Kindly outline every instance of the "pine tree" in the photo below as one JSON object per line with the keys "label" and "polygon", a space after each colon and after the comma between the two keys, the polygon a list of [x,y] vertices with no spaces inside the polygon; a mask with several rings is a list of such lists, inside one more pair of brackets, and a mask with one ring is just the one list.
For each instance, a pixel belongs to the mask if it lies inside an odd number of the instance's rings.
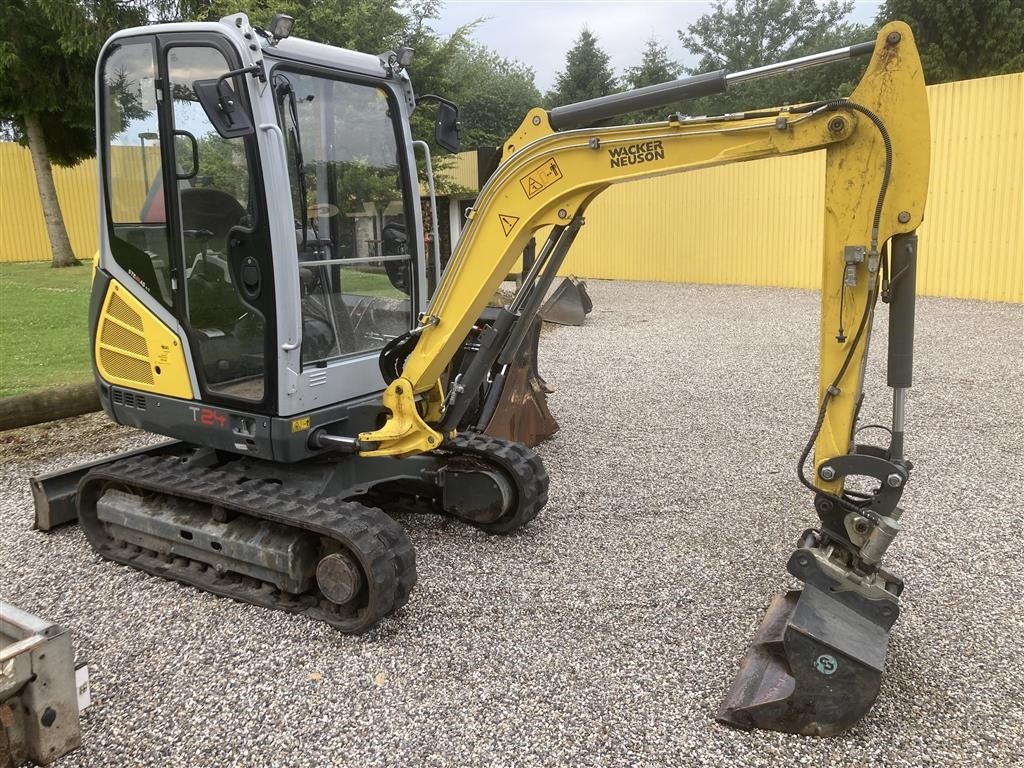
{"label": "pine tree", "polygon": [[577,102],[610,94],[615,91],[615,78],[610,65],[610,57],[598,46],[598,40],[591,31],[584,27],[566,56],[566,68],[557,75],[554,86],[546,96],[547,106],[553,107]]}
{"label": "pine tree", "polygon": [[461,106],[462,138],[463,149],[500,146],[517,127],[530,109],[541,104],[541,96],[534,83],[534,71],[517,61],[507,59],[475,43],[469,43],[454,56],[448,67],[448,79],[453,88],[445,94]]}
{"label": "pine tree", "polygon": [[[627,88],[634,89],[674,80],[678,77],[681,70],[681,66],[670,58],[667,46],[661,44],[656,37],[653,36],[646,41],[640,64],[626,69],[623,80]],[[672,110],[666,107],[658,107],[634,113],[628,117],[628,122],[649,122],[664,119]]]}
{"label": "pine tree", "polygon": [[[717,0],[711,13],[702,16],[686,30],[678,33],[684,47],[699,60],[698,66],[687,70],[691,75],[720,69],[735,72],[869,40],[874,37],[874,29],[849,23],[845,20],[854,6],[851,0],[833,0],[819,5],[813,0]],[[696,114],[713,114],[846,95],[857,82],[864,67],[862,59],[809,69],[733,87],[725,94],[699,99],[686,105],[684,111]]]}

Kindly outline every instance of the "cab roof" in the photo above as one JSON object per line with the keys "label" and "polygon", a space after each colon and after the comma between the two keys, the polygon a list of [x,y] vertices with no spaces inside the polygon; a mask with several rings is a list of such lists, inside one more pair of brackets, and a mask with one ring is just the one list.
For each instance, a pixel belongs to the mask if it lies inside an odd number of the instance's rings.
{"label": "cab roof", "polygon": [[386,77],[389,73],[379,56],[362,53],[294,37],[279,40],[276,45],[263,47],[263,55],[269,58],[316,64],[345,71],[377,77]]}

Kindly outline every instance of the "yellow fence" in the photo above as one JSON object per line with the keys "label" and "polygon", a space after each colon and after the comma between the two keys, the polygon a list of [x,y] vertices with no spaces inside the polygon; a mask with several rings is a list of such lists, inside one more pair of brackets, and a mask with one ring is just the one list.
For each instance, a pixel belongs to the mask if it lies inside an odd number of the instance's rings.
{"label": "yellow fence", "polygon": [[[0,142],[0,262],[48,261],[51,257],[43,216],[30,155],[28,149],[9,142]],[[53,167],[54,180],[72,247],[78,259],[90,259],[97,248],[98,235],[96,160],[90,159],[72,168]],[[137,217],[145,199],[148,185],[144,181],[144,167],[151,181],[159,168],[160,156],[158,147],[126,147],[114,147],[113,160],[115,173],[121,181],[119,203],[123,210],[115,211],[124,221]],[[145,167],[142,156],[143,150],[146,154]]]}
{"label": "yellow fence", "polygon": [[[49,245],[29,151],[14,143],[0,142],[0,262],[43,261],[51,258]],[[54,167],[54,175],[66,227],[76,255],[80,258],[90,258],[97,246],[97,219],[95,162],[91,160],[69,169]]]}
{"label": "yellow fence", "polygon": [[[823,224],[824,152],[696,171],[612,187],[595,200],[562,271],[595,278],[816,288],[820,285]],[[1024,79],[1023,73],[928,87],[932,140],[930,187],[924,223],[920,229],[919,289],[923,294],[1017,302],[1024,299]]]}
{"label": "yellow fence", "polygon": [[[821,152],[699,171],[613,187],[591,204],[586,222],[563,271],[596,278],[817,288],[819,284],[823,214],[824,156]],[[1018,302],[1024,298],[1024,73],[929,86],[932,140],[931,184],[920,248],[919,287],[923,294]],[[28,151],[13,144],[0,142],[0,262],[48,260],[49,252]],[[73,247],[80,258],[89,258],[96,247],[95,160],[70,169],[55,168],[55,180]],[[465,153],[451,172],[463,183],[475,174],[475,153]]]}

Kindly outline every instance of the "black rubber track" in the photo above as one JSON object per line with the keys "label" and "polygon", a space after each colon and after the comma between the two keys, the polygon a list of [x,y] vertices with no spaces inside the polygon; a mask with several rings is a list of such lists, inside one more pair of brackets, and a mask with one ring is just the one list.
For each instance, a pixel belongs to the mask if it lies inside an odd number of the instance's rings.
{"label": "black rubber track", "polygon": [[495,534],[509,534],[534,519],[547,502],[549,479],[540,456],[535,452],[522,444],[479,433],[463,432],[444,445],[442,450],[464,456],[472,456],[500,469],[515,485],[517,496],[511,509],[497,520],[489,523],[467,522],[488,533]]}
{"label": "black rubber track", "polygon": [[[364,632],[407,603],[416,579],[415,556],[412,544],[404,530],[382,510],[333,498],[308,496],[294,489],[246,478],[230,464],[214,469],[190,465],[177,456],[141,456],[125,459],[90,471],[80,482],[78,494],[78,517],[92,546],[101,556],[160,577],[173,579],[216,594],[273,609],[303,614],[327,623],[348,634]],[[216,506],[253,518],[270,521],[315,534],[341,545],[356,557],[368,583],[356,606],[341,607],[324,598],[315,587],[301,595],[285,594],[271,584],[236,574],[219,572],[206,563],[147,550],[110,538],[96,514],[96,503],[108,485],[141,495],[159,494]]]}

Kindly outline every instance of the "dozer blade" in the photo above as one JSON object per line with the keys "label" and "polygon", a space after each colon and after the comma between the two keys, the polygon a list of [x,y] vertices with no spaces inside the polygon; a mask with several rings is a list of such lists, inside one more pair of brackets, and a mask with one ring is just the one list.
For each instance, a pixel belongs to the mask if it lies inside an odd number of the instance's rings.
{"label": "dozer blade", "polygon": [[879,692],[891,626],[899,612],[895,599],[869,600],[852,591],[833,592],[807,549],[799,549],[790,560],[790,571],[806,580],[804,588],[791,590],[775,598],[741,663],[740,670],[716,717],[719,722],[745,730],[756,728],[816,736],[830,736],[847,730],[870,709]]}
{"label": "dozer blade", "polygon": [[563,325],[582,326],[586,315],[592,311],[593,305],[586,288],[586,283],[571,276],[565,278],[552,293],[538,312],[544,321]]}

